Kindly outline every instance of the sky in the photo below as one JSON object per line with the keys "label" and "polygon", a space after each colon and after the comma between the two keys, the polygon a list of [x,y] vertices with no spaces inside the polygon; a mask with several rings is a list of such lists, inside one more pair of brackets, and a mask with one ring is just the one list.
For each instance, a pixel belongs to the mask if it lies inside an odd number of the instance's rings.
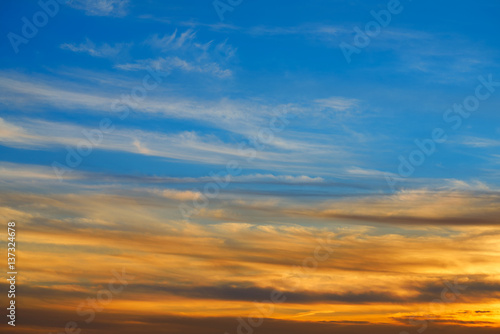
{"label": "sky", "polygon": [[[17,222],[18,285],[16,329],[3,322],[0,326],[9,333],[202,333],[395,333],[496,333],[500,325],[500,228],[500,115],[500,26],[498,1],[360,0],[265,1],[229,0],[63,0],[19,1],[3,0],[0,5],[0,219],[3,223],[1,246],[7,248],[7,221]],[[2,270],[2,291],[9,290]]]}

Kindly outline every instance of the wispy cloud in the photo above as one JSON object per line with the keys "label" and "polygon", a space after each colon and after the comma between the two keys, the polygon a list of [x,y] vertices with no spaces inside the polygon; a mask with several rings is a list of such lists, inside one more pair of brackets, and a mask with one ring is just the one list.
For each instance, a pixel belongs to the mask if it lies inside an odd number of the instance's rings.
{"label": "wispy cloud", "polygon": [[[38,109],[48,105],[62,112],[69,110],[82,110],[100,113],[120,113],[112,108],[113,103],[117,102],[123,90],[114,90],[112,84],[115,80],[112,76],[105,78],[107,89],[100,89],[90,85],[75,84],[67,80],[50,80],[43,77],[39,78],[34,76],[28,77],[19,73],[12,73],[0,77],[0,101],[8,105],[14,105],[18,108],[34,108]],[[236,132],[247,131],[251,129],[256,129],[258,125],[270,110],[270,106],[252,103],[247,103],[225,99],[215,101],[170,95],[160,89],[156,95],[152,92],[149,98],[140,103],[131,103],[127,106],[136,113],[143,113],[165,118],[174,118],[188,120],[204,120],[219,127]]]}
{"label": "wispy cloud", "polygon": [[125,52],[131,47],[131,43],[119,43],[112,45],[105,43],[97,45],[88,38],[83,43],[77,44],[66,43],[59,46],[63,49],[71,51],[78,53],[86,53],[94,57],[107,58],[115,58],[121,53]]}
{"label": "wispy cloud", "polygon": [[312,177],[305,175],[294,176],[288,175],[259,174],[248,175],[242,176],[235,178],[235,181],[240,182],[246,182],[244,181],[253,182],[272,181],[296,184],[305,183],[321,183],[325,181],[322,177]]}
{"label": "wispy cloud", "polygon": [[186,72],[192,72],[196,73],[209,74],[222,78],[230,77],[232,75],[232,71],[228,69],[223,69],[218,63],[212,62],[189,62],[178,57],[165,57],[163,58],[140,60],[134,63],[116,65],[116,68],[129,71],[144,70],[148,68],[152,68],[157,71],[169,73],[174,70],[180,70]]}
{"label": "wispy cloud", "polygon": [[[57,181],[58,177],[51,168],[47,166],[33,165],[10,163],[2,162],[4,163],[0,163],[0,172],[1,178],[3,182],[9,181],[13,182],[17,185],[24,183],[31,183],[32,186],[35,180],[46,180]],[[71,175],[68,175],[68,179],[76,179],[84,177],[75,172]]]}
{"label": "wispy cloud", "polygon": [[156,190],[155,193],[159,194],[159,195],[169,199],[177,200],[182,201],[190,201],[197,200],[202,197],[202,193],[197,191],[182,190],[168,189],[164,189],[162,190]]}
{"label": "wispy cloud", "polygon": [[304,36],[320,38],[331,38],[340,34],[346,31],[346,29],[342,27],[323,24],[302,24],[304,25],[296,26],[281,27],[277,26],[256,26],[245,29],[248,34],[260,36],[300,35]]}
{"label": "wispy cloud", "polygon": [[232,72],[229,68],[225,68],[230,60],[235,56],[236,49],[224,41],[216,44],[212,41],[202,43],[197,41],[196,34],[191,28],[179,34],[177,28],[171,35],[167,34],[161,37],[157,34],[151,36],[143,43],[158,51],[165,55],[157,58],[141,59],[135,61],[131,63],[119,64],[114,68],[131,71],[144,69],[150,67],[163,72],[170,72],[174,70],[178,70],[189,73],[194,73],[209,74],[221,78],[226,78],[232,76]]}
{"label": "wispy cloud", "polygon": [[331,97],[323,99],[318,99],[314,101],[316,103],[322,107],[330,109],[336,111],[345,111],[353,109],[357,107],[359,103],[360,102],[356,99],[350,99],[342,97]]}
{"label": "wispy cloud", "polygon": [[348,173],[356,177],[376,177],[385,178],[388,174],[392,177],[399,177],[395,174],[394,174],[378,170],[372,169],[363,168],[355,166],[353,166],[346,169],[347,173]]}
{"label": "wispy cloud", "polygon": [[161,37],[157,34],[151,36],[143,43],[147,44],[156,49],[158,49],[164,52],[166,51],[179,50],[179,49],[193,47],[202,49],[206,49],[208,45],[202,45],[195,43],[196,33],[191,29],[186,30],[182,33],[178,34],[177,28],[171,35],[166,34]]}
{"label": "wispy cloud", "polygon": [[[126,152],[135,154],[206,163],[225,165],[230,158],[238,158],[242,160],[246,157],[237,144],[224,142],[213,136],[200,134],[193,131],[185,131],[167,134],[163,133],[142,131],[135,129],[126,129],[122,128],[106,135],[104,140],[96,149]],[[75,147],[86,139],[82,134],[93,129],[73,124],[28,120],[13,123],[0,119],[0,127],[10,130],[0,133],[0,142],[7,146],[22,148],[31,148],[38,149],[54,147],[64,147],[68,145]],[[265,151],[259,154],[256,160],[261,161],[271,161],[276,163],[298,158],[297,156],[291,157],[282,152]]]}
{"label": "wispy cloud", "polygon": [[74,0],[69,2],[69,5],[77,9],[85,11],[86,15],[95,16],[112,16],[121,17],[126,16],[129,4],[129,0]]}
{"label": "wispy cloud", "polygon": [[474,137],[467,137],[462,140],[462,145],[478,148],[482,148],[495,147],[500,146],[500,141],[498,140],[486,138]]}

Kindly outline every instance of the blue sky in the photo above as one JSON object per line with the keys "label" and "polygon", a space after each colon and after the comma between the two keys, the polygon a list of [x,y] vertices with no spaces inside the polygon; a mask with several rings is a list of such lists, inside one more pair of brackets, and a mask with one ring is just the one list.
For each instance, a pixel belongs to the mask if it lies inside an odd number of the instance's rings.
{"label": "blue sky", "polygon": [[[354,27],[362,27],[373,19],[369,12],[387,9],[387,2],[365,1],[313,1],[306,4],[281,1],[266,3],[244,1],[225,14],[222,22],[210,1],[106,1],[74,1],[61,7],[27,44],[20,44],[17,55],[7,37],[8,31],[22,36],[22,17],[31,18],[40,8],[36,1],[7,1],[2,4],[2,68],[1,115],[5,128],[17,127],[30,134],[16,139],[2,139],[1,153],[3,162],[49,166],[54,161],[64,162],[69,146],[82,138],[80,131],[96,128],[103,117],[111,118],[116,130],[97,145],[75,170],[88,172],[145,176],[200,177],[221,169],[228,159],[237,157],[236,147],[267,125],[275,109],[286,108],[290,121],[285,130],[276,134],[277,139],[260,151],[255,161],[246,165],[242,175],[262,174],[319,177],[332,182],[342,180],[354,183],[380,184],[378,191],[391,191],[384,184],[384,173],[398,174],[399,155],[408,156],[416,147],[413,140],[429,138],[434,127],[446,128],[449,137],[410,177],[401,179],[398,185],[412,188],[433,178],[439,184],[447,179],[496,184],[500,127],[497,112],[500,99],[495,92],[456,131],[443,121],[444,111],[474,92],[479,76],[498,78],[498,22],[495,18],[498,3],[491,1],[462,3],[446,2],[401,1],[402,10],[347,64],[339,47],[340,42],[353,43]],[[124,120],[118,119],[110,104],[142,82],[148,66],[160,72],[164,80]]]}

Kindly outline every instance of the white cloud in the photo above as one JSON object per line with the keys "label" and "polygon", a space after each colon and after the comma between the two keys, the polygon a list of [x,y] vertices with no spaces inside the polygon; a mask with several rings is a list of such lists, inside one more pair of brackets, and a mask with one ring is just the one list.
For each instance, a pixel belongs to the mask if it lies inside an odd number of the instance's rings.
{"label": "white cloud", "polygon": [[[162,50],[162,51],[177,50],[188,47],[193,45],[195,38],[196,34],[193,30],[189,29],[182,33],[178,37],[178,30],[176,29],[171,35],[165,34],[162,38],[157,34],[153,35],[144,42],[154,48]],[[195,44],[196,47],[203,48],[200,44]]]}
{"label": "white cloud", "polygon": [[16,75],[16,79],[5,76],[0,77],[0,86],[2,89],[0,92],[0,97],[3,103],[15,104],[18,107],[36,105],[41,103],[53,105],[59,109],[69,109],[84,108],[94,110],[109,110],[113,99],[102,96],[102,94],[83,93],[80,91],[89,91],[83,90],[72,89],[59,82],[56,85],[37,80],[33,77],[30,79],[21,75]]}
{"label": "white cloud", "polygon": [[378,177],[385,178],[386,176],[390,176],[394,178],[399,178],[397,179],[401,178],[395,174],[372,169],[367,169],[354,166],[349,168],[345,171],[351,175],[361,177],[373,177],[380,178]]}
{"label": "white cloud", "polygon": [[468,182],[461,180],[454,179],[445,180],[447,181],[447,183],[443,188],[443,189],[450,190],[471,191],[488,191],[492,189],[489,186],[484,183],[480,181],[472,181]]}
{"label": "white cloud", "polygon": [[[33,76],[29,77],[16,73],[7,75],[0,75],[0,101],[11,106],[21,109],[34,109],[39,110],[48,105],[62,112],[81,109],[87,112],[92,111],[110,113],[120,113],[118,110],[114,111],[111,106],[120,99],[121,90],[115,92],[91,86],[76,84],[61,80],[51,81],[41,80]],[[134,113],[154,114],[159,117],[203,121],[209,122],[215,126],[239,133],[247,133],[256,126],[269,111],[269,107],[227,100],[213,101],[196,100],[192,98],[186,99],[170,96],[161,92],[156,93],[151,91],[148,98],[139,103],[134,103],[130,106]],[[112,87],[113,78],[108,78],[106,87]]]}
{"label": "white cloud", "polygon": [[[231,160],[237,160],[242,169],[251,168],[258,168],[271,171],[294,173],[299,176],[283,176],[261,175],[252,177],[270,181],[294,183],[305,183],[322,182],[321,178],[304,176],[302,173],[317,174],[323,169],[319,166],[314,165],[313,161],[317,161],[318,157],[329,156],[330,150],[310,144],[311,149],[305,151],[302,144],[285,151],[268,144],[264,150],[255,150],[255,157],[251,162],[247,160],[249,153],[245,150],[241,150],[240,141],[225,141],[213,135],[205,135],[192,131],[184,131],[173,133],[150,132],[121,127],[117,122],[114,131],[104,134],[102,142],[91,148],[95,149],[129,153],[141,156],[151,156],[193,162],[224,166]],[[9,147],[43,150],[57,148],[72,148],[76,150],[80,147],[88,147],[88,141],[83,131],[89,132],[96,129],[75,124],[34,120],[15,120],[10,122],[5,121],[2,127],[16,130],[11,132],[9,136],[0,136],[0,144]],[[336,166],[331,165],[328,173],[332,173]],[[346,154],[341,151],[336,157]]]}
{"label": "white cloud", "polygon": [[475,137],[466,137],[462,142],[464,145],[472,147],[479,148],[493,147],[500,146],[500,141],[491,139]]}
{"label": "white cloud", "polygon": [[115,66],[117,68],[130,71],[145,70],[148,68],[152,68],[157,71],[165,72],[169,73],[173,70],[180,70],[185,72],[189,72],[209,74],[222,78],[230,77],[232,75],[232,71],[228,69],[224,69],[218,64],[214,62],[202,62],[196,63],[187,61],[177,57],[166,57],[162,58],[141,60],[134,63],[123,64]]}
{"label": "white cloud", "polygon": [[315,100],[314,102],[318,104],[322,107],[330,109],[337,111],[346,111],[354,108],[358,105],[359,101],[355,99],[350,99],[342,97],[330,97],[328,98]]}
{"label": "white cloud", "polygon": [[294,35],[301,35],[309,37],[323,38],[327,38],[329,39],[346,31],[342,27],[320,24],[304,24],[299,26],[280,27],[270,26],[258,26],[252,27],[244,31],[252,35],[267,36]]}
{"label": "white cloud", "polygon": [[[132,106],[131,118],[143,117],[165,119],[180,119],[188,121],[202,121],[216,129],[224,130],[233,139],[221,141],[212,135],[200,137],[197,133],[183,133],[184,137],[160,134],[160,139],[155,141],[156,134],[143,133],[134,137],[128,135],[120,140],[116,139],[116,145],[101,149],[120,150],[140,154],[211,163],[226,163],[229,156],[238,156],[237,148],[242,142],[252,147],[252,143],[262,130],[269,128],[270,121],[279,107],[251,101],[227,100],[211,101],[193,97],[185,98],[171,96],[170,92],[159,87],[157,91],[151,91],[146,99]],[[118,118],[123,113],[110,107],[119,100],[122,89],[114,91],[113,76],[105,77],[106,86],[89,85],[61,79],[55,79],[33,75],[29,77],[17,72],[0,73],[0,100],[4,105],[28,112],[33,112],[49,108],[53,112],[94,112],[117,120],[116,127],[122,129],[122,125]],[[336,142],[332,144],[331,135],[297,130],[293,125],[299,122],[303,125],[316,120],[306,117],[297,122],[296,116],[306,115],[310,109],[294,105],[280,106],[285,108],[290,125],[285,131],[274,133],[274,138],[260,149],[256,160],[263,169],[291,173],[298,175],[305,173],[319,175],[326,175],[339,172],[345,173],[344,167],[338,169],[341,164],[358,164],[349,143]],[[32,147],[41,147],[48,145],[61,145],[61,142],[55,142],[57,134],[44,133],[44,137],[53,138],[37,140],[31,137],[14,136],[15,140],[29,141]],[[186,151],[176,145],[172,152],[168,147],[172,141],[179,143],[186,141],[193,143],[201,141],[204,145],[195,145],[199,151]],[[12,126],[17,126],[24,136],[37,134],[30,123],[14,122]],[[65,135],[69,139],[79,137],[80,129],[74,128]],[[39,128],[59,128],[59,124],[46,124]],[[64,144],[76,145],[78,141],[66,142]],[[217,152],[217,148],[222,151],[210,155],[210,151]],[[330,166],[327,171],[322,167],[326,165]],[[337,134],[341,139],[342,131]]]}
{"label": "white cloud", "polygon": [[[170,134],[142,131],[131,129],[118,129],[104,135],[102,142],[92,148],[99,149],[125,152],[148,156],[153,156],[180,160],[214,164],[226,164],[228,160],[238,158],[243,161],[245,157],[236,143],[225,143],[212,136],[202,136],[195,132],[186,131]],[[11,129],[0,137],[0,143],[6,146],[33,149],[70,146],[76,149],[81,146],[88,145],[88,141],[83,133],[84,131],[88,132],[95,129],[73,124],[43,121],[28,120],[13,122],[6,122],[0,118],[0,129]],[[286,161],[286,154],[270,152],[260,152],[256,160],[265,161]]]}
{"label": "white cloud", "polygon": [[196,40],[196,34],[193,30],[189,29],[179,34],[177,29],[171,34],[166,34],[162,37],[155,33],[143,43],[159,50],[166,55],[151,59],[140,59],[134,62],[116,65],[115,68],[130,71],[144,70],[150,67],[156,70],[169,73],[174,70],[179,70],[184,72],[193,73],[209,74],[221,78],[231,77],[232,73],[230,69],[225,68],[229,60],[234,57],[236,50],[225,41],[214,45],[213,41],[202,43]]}
{"label": "white cloud", "polygon": [[262,181],[266,182],[273,181],[285,183],[297,184],[304,183],[321,183],[325,181],[322,177],[312,177],[304,175],[293,176],[291,175],[284,175],[262,174],[250,174],[252,175],[247,175],[236,177],[234,181],[257,182]]}
{"label": "white cloud", "polygon": [[[50,105],[52,111],[69,112],[77,110],[121,116],[122,112],[112,108],[113,103],[119,102],[123,90],[112,91],[115,85],[113,77],[103,79],[106,83],[106,91],[95,85],[84,85],[64,80],[49,80],[33,76],[29,77],[19,73],[0,74],[0,102],[11,107],[27,111],[42,110]],[[199,100],[192,98],[173,97],[159,87],[158,92],[152,90],[146,99],[139,103],[129,104],[132,110],[131,117],[135,114],[147,114],[151,117],[181,119],[191,121],[203,121],[215,127],[247,136],[256,134],[260,126],[265,126],[269,121],[273,107],[246,101],[234,101],[225,99],[218,101]],[[281,139],[277,137],[274,144],[287,148],[291,147]]]}
{"label": "white cloud", "polygon": [[66,43],[59,46],[63,49],[68,50],[79,53],[86,53],[94,57],[107,58],[113,58],[117,56],[124,51],[130,47],[130,44],[122,43],[118,43],[112,46],[106,43],[102,44],[98,46],[90,40],[86,38],[85,42],[78,44],[74,44]]}
{"label": "white cloud", "polygon": [[122,17],[127,15],[127,9],[129,4],[129,0],[74,0],[68,3],[73,8],[85,11],[86,15],[93,16],[111,16]]}

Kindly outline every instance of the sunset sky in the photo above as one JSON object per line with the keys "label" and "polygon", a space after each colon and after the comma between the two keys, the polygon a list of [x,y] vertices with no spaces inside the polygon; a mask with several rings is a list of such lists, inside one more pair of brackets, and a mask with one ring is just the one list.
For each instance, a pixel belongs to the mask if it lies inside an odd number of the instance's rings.
{"label": "sunset sky", "polygon": [[[3,0],[0,4],[0,214],[2,255],[6,253],[7,222],[16,221],[17,264],[16,327],[9,326],[3,314],[0,332],[24,334],[52,333],[127,334],[137,333],[208,334],[298,333],[379,334],[494,334],[500,330],[500,126],[500,3],[496,0],[463,1],[357,0],[268,1],[230,0],[41,0]],[[1,306],[7,307],[7,259],[2,259]]]}

